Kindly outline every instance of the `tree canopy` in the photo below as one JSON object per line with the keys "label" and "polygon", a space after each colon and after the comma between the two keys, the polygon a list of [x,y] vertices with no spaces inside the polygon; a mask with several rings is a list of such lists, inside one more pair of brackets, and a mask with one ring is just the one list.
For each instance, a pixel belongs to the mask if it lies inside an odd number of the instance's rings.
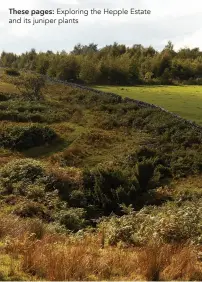
{"label": "tree canopy", "polygon": [[69,54],[65,51],[54,53],[51,51],[37,53],[35,49],[25,53],[18,55],[11,53],[2,52],[0,62],[2,67],[10,67],[18,69],[24,69],[34,71],[40,74],[47,75],[58,79],[89,84],[127,85],[146,84],[202,84],[202,52],[197,48],[183,48],[176,52],[172,42],[169,40],[164,49],[160,52],[156,50],[151,46],[145,47],[140,44],[135,44],[131,47],[116,43],[104,47],[99,49],[97,44],[91,43],[88,45],[77,44]]}

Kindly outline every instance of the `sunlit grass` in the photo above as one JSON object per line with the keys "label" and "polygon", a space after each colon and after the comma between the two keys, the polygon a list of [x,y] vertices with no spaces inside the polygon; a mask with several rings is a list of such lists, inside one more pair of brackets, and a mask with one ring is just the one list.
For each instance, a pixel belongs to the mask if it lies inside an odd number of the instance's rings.
{"label": "sunlit grass", "polygon": [[96,86],[97,89],[107,92],[112,92],[120,95],[124,97],[127,97],[143,101],[157,105],[162,107],[170,111],[178,114],[184,118],[194,121],[202,125],[202,86],[139,86],[131,87],[119,86],[121,87],[113,86]]}
{"label": "sunlit grass", "polygon": [[18,91],[14,85],[4,82],[0,82],[0,92],[9,93],[18,93]]}

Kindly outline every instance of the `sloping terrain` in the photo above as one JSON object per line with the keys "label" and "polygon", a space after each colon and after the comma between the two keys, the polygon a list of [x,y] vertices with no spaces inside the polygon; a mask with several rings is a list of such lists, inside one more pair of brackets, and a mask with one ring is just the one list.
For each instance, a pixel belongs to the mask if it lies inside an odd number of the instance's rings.
{"label": "sloping terrain", "polygon": [[[38,243],[34,247],[35,258],[26,257],[20,246],[11,240],[5,250],[5,238],[7,233],[21,241],[24,235],[24,247],[32,249],[26,234],[34,233],[39,240],[45,240],[44,254],[46,257],[52,242],[58,241],[58,253],[65,240],[61,234],[90,229],[97,237],[102,230],[102,245],[136,246],[145,247],[150,240],[152,244],[180,244],[182,253],[183,244],[190,242],[197,248],[191,247],[197,259],[202,239],[201,196],[200,175],[202,171],[202,129],[159,109],[139,102],[133,102],[116,95],[90,91],[48,81],[42,93],[43,98],[33,102],[21,95],[12,84],[5,83],[1,85],[0,102],[0,186],[1,214],[10,222],[17,220],[22,227],[23,233],[11,231],[3,220],[1,224],[5,227],[1,237],[4,251],[11,255],[17,247],[19,258],[26,258],[27,265],[23,264],[23,276],[29,273],[32,277],[56,280],[77,279],[97,280],[104,279],[155,279],[145,273],[141,276],[129,275],[131,268],[124,272],[122,268],[117,275],[96,272],[99,262],[90,278],[89,269],[84,276],[54,276],[39,269],[40,262],[36,262]],[[162,274],[161,279],[190,279],[190,273],[195,273],[194,280],[201,280],[201,263],[197,261],[198,269],[187,270],[187,276],[174,276],[171,270],[166,269],[170,274]],[[176,255],[176,251],[171,250],[171,257]],[[33,230],[27,228],[31,221]],[[50,234],[55,234],[53,240],[49,238]],[[80,251],[86,253],[82,244]],[[38,221],[39,229],[34,224]],[[75,246],[71,246],[72,253]],[[162,271],[165,270],[162,262]],[[134,258],[131,257],[131,265]]]}
{"label": "sloping terrain", "polygon": [[152,86],[145,85],[145,86],[134,86],[129,87],[125,86],[98,86],[94,88],[106,92],[113,92],[122,96],[123,97],[127,97],[143,101],[157,105],[163,107],[169,111],[177,114],[184,118],[194,121],[202,126],[202,106],[201,108],[202,100],[202,86],[197,85],[179,86],[168,86],[164,85]]}

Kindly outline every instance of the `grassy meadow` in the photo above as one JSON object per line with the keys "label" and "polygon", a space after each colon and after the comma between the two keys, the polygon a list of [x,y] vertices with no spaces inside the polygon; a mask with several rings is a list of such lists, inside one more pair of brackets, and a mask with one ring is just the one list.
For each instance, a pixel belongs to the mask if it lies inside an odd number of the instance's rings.
{"label": "grassy meadow", "polygon": [[96,90],[97,89],[107,92],[112,92],[120,95],[123,97],[127,97],[139,100],[157,105],[162,107],[187,119],[194,121],[197,123],[202,125],[202,86],[193,85],[191,86],[165,86],[137,86],[133,87],[119,86],[96,86]]}

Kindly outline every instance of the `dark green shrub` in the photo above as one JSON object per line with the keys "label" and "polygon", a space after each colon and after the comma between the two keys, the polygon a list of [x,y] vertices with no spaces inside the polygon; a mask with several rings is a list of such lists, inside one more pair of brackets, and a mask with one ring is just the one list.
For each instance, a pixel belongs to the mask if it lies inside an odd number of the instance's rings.
{"label": "dark green shrub", "polygon": [[59,212],[56,218],[60,223],[60,224],[65,226],[68,229],[73,231],[77,231],[85,227],[86,223],[86,218],[85,220],[86,213],[84,209],[80,208],[71,208],[67,210],[63,210]]}
{"label": "dark green shrub", "polygon": [[80,190],[74,190],[70,193],[69,200],[69,204],[74,207],[85,207],[87,204],[87,202],[84,192]]}
{"label": "dark green shrub", "polygon": [[8,101],[11,97],[11,94],[9,93],[1,93],[0,91],[0,102]]}
{"label": "dark green shrub", "polygon": [[142,191],[146,191],[151,187],[151,183],[150,183],[154,175],[155,165],[154,166],[154,161],[151,159],[147,160],[145,160],[141,162],[137,163],[136,168],[136,172],[137,178],[139,182],[140,188]]}
{"label": "dark green shrub", "polygon": [[26,194],[27,198],[32,200],[35,201],[44,201],[45,197],[45,185],[38,185],[34,184],[36,185],[29,185],[26,190]]}
{"label": "dark green shrub", "polygon": [[38,218],[39,218],[46,221],[51,221],[51,217],[50,213],[44,205],[36,202],[30,202],[32,201],[27,202],[27,201],[23,203],[22,202],[19,206],[18,205],[14,211],[15,214],[21,217]]}
{"label": "dark green shrub", "polygon": [[5,179],[5,181],[9,181],[8,182],[13,184],[14,183],[20,182],[27,183],[33,183],[37,181],[39,179],[45,176],[45,173],[43,168],[40,162],[30,159],[24,159],[20,160],[16,160],[9,163],[2,168],[1,167],[0,173],[0,177],[1,181]]}
{"label": "dark green shrub", "polygon": [[6,74],[10,76],[20,76],[20,74],[18,70],[10,68],[11,69],[6,69],[5,71],[5,75]]}
{"label": "dark green shrub", "polygon": [[4,166],[0,170],[0,180],[1,194],[6,195],[12,194],[26,197],[35,201],[41,202],[45,201],[47,205],[52,205],[51,201],[58,198],[58,193],[55,187],[57,183],[57,179],[51,174],[47,174],[44,168],[40,162],[30,159],[23,159],[21,160],[13,161]]}
{"label": "dark green shrub", "polygon": [[145,192],[149,190],[157,187],[161,185],[165,180],[166,179],[171,177],[171,171],[170,171],[168,159],[162,154],[160,155],[156,150],[146,147],[142,147],[136,152],[132,154],[127,157],[126,164],[131,173],[136,175],[139,185],[140,191]]}
{"label": "dark green shrub", "polygon": [[198,152],[193,150],[187,149],[186,151],[181,149],[181,150],[176,151],[174,155],[173,153],[172,155],[170,163],[172,174],[176,177],[185,177],[192,174],[197,174],[201,172],[202,170],[202,155],[200,147]]}
{"label": "dark green shrub", "polygon": [[109,168],[98,167],[92,170],[86,170],[84,173],[84,192],[86,197],[89,204],[99,207],[103,209],[104,213],[108,214],[113,211],[116,212],[120,212],[120,208],[119,204],[123,203],[128,204],[133,203],[136,197],[139,186],[137,179],[135,178],[131,180],[126,174],[125,176],[123,171]]}
{"label": "dark green shrub", "polygon": [[[59,193],[61,200],[69,200],[71,191],[78,189],[78,185],[75,181],[70,178],[66,179],[59,179],[59,177],[51,172],[49,173],[46,171],[44,166],[38,161],[31,159],[23,159],[10,162],[4,166],[0,170],[0,181],[1,193],[5,194],[9,194],[13,193],[22,195],[34,200],[43,200],[47,195],[47,202],[49,196],[50,202],[52,197],[55,198]],[[57,194],[54,196],[55,192]],[[82,197],[82,195],[79,196]]]}
{"label": "dark green shrub", "polygon": [[186,129],[186,132],[185,129],[183,135],[182,132],[178,131],[173,134],[171,138],[171,141],[174,143],[182,144],[180,145],[186,147],[191,147],[196,144],[201,144],[201,138],[200,136],[196,134],[194,130]]}
{"label": "dark green shrub", "polygon": [[157,152],[156,151],[151,149],[152,148],[145,147],[140,148],[137,152],[136,155],[137,160],[140,161],[150,158],[154,158],[157,154]]}
{"label": "dark green shrub", "polygon": [[18,127],[8,128],[0,133],[0,146],[7,148],[19,150],[20,151],[25,150],[30,148],[47,144],[50,144],[57,136],[55,132],[51,129],[49,127],[35,126],[28,126],[24,127],[16,126]]}

